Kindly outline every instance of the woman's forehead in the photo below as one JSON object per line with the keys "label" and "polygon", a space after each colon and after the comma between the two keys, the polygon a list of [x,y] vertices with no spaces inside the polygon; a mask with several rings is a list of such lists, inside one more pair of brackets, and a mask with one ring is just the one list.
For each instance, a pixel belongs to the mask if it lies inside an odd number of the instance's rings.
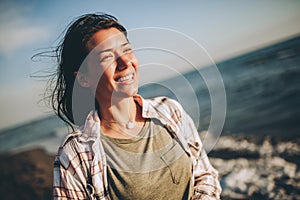
{"label": "woman's forehead", "polygon": [[104,29],[99,31],[94,34],[88,42],[87,44],[87,48],[91,51],[91,50],[95,50],[99,51],[113,49],[121,46],[125,44],[123,43],[128,43],[128,41],[126,37],[122,32],[115,28],[111,28],[107,29]]}

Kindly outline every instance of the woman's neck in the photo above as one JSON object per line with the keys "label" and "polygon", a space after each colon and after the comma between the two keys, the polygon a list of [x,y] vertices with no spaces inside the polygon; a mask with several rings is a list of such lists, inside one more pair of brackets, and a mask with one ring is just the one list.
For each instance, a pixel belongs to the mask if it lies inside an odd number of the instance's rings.
{"label": "woman's neck", "polygon": [[109,101],[97,101],[99,102],[101,119],[102,119],[108,122],[115,122],[126,123],[130,121],[136,122],[137,118],[137,107],[133,97],[129,97],[127,98],[117,99],[113,99]]}
{"label": "woman's neck", "polygon": [[144,124],[145,120],[142,116],[142,109],[135,101],[133,97],[129,97],[131,98],[126,98],[115,101],[105,101],[110,103],[104,104],[103,101],[99,104],[100,108],[101,120],[101,127],[102,133],[111,137],[120,138],[130,138],[136,135],[140,131]]}

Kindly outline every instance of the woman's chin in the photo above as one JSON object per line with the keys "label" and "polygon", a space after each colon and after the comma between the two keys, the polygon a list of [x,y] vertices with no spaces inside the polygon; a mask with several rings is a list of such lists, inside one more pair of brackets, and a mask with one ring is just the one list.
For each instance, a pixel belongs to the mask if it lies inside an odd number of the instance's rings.
{"label": "woman's chin", "polygon": [[136,96],[138,92],[138,89],[133,89],[131,90],[121,91],[117,91],[113,93],[112,98],[126,98]]}

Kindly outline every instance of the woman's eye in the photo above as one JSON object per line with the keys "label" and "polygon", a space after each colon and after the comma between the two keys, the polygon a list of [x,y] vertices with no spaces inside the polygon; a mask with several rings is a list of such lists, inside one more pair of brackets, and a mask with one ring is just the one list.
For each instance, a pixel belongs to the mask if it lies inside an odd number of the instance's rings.
{"label": "woman's eye", "polygon": [[125,50],[124,48],[124,53],[128,53],[132,51],[132,49],[130,48],[126,48]]}
{"label": "woman's eye", "polygon": [[112,58],[114,57],[111,55],[106,55],[100,58],[100,62],[107,61],[111,59]]}

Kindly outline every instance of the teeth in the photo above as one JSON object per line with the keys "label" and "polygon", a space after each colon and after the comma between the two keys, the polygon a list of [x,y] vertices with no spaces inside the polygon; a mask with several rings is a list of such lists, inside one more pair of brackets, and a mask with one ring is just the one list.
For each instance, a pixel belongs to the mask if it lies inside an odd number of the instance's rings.
{"label": "teeth", "polygon": [[117,81],[120,82],[129,80],[133,79],[133,74],[132,74],[125,76],[118,79]]}

